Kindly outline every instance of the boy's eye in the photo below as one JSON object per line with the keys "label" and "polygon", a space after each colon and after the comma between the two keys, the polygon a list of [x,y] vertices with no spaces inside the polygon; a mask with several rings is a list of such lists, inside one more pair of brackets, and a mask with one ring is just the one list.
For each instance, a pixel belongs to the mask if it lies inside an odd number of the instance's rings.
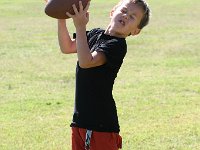
{"label": "boy's eye", "polygon": [[124,9],[121,10],[122,13],[126,13],[127,11]]}
{"label": "boy's eye", "polygon": [[134,15],[130,15],[131,20],[132,19],[136,19],[134,17]]}

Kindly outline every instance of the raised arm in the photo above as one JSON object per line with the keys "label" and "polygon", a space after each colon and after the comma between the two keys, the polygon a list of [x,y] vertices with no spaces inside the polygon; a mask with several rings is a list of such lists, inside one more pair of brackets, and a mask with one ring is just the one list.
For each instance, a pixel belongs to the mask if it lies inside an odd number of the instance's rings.
{"label": "raised arm", "polygon": [[70,37],[66,24],[66,20],[64,19],[58,19],[58,38],[60,49],[63,52],[61,53],[67,54],[74,53],[78,52],[76,50],[76,41]]}
{"label": "raised arm", "polygon": [[86,31],[86,24],[88,23],[89,19],[89,14],[87,11],[89,7],[89,2],[85,9],[83,9],[82,3],[80,0],[79,5],[80,10],[78,11],[75,5],[73,5],[73,10],[74,8],[75,15],[72,15],[68,13],[66,14],[72,18],[76,29],[76,43],[77,53],[79,64],[80,67],[85,68],[89,68],[102,65],[106,62],[106,58],[104,54],[105,53],[95,51],[92,53],[90,53],[90,50],[87,42]]}

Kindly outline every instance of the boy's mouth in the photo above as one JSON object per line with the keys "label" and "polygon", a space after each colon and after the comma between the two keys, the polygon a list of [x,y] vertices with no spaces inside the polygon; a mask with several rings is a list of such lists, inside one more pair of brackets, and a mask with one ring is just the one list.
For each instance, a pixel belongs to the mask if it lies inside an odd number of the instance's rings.
{"label": "boy's mouth", "polygon": [[119,20],[120,24],[122,24],[124,27],[125,23],[123,20],[122,20]]}

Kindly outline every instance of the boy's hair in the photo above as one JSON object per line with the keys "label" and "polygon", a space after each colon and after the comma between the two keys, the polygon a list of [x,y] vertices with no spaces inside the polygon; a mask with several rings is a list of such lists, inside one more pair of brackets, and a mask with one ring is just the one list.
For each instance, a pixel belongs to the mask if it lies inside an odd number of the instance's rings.
{"label": "boy's hair", "polygon": [[[144,0],[128,0],[130,2],[132,2],[136,4],[142,8],[144,12],[143,18],[141,20],[140,24],[138,26],[139,29],[141,29],[146,26],[149,22],[150,18],[150,9],[146,1]],[[124,1],[125,1],[127,0],[122,0],[121,0],[117,6],[121,5]]]}
{"label": "boy's hair", "polygon": [[141,29],[146,26],[149,22],[150,18],[150,10],[148,5],[145,0],[131,0],[133,1],[142,8],[143,8],[144,14],[143,13],[143,18],[141,20],[140,24],[138,26],[139,29]]}

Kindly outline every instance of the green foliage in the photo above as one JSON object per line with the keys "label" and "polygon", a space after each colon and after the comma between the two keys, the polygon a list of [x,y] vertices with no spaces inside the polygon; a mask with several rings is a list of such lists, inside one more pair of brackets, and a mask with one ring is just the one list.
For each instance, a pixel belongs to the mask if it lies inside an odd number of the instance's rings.
{"label": "green foliage", "polygon": [[[148,0],[152,10],[152,17],[149,26],[144,29],[138,37],[128,37],[128,53],[116,80],[113,93],[117,105],[124,150],[195,150],[200,149],[200,54],[199,48],[200,36],[200,21],[199,8],[200,2],[196,0],[191,1],[187,0],[166,1],[152,0]],[[0,3],[0,114],[0,150],[70,150],[70,139],[71,133],[69,125],[72,117],[74,95],[76,55],[64,55],[60,53],[57,40],[57,20],[45,15],[43,10],[45,5],[43,1],[25,0],[17,0],[13,1],[1,0]],[[100,27],[105,28],[109,21],[109,12],[117,1],[96,0],[91,2],[90,13],[90,21],[87,28]],[[75,31],[71,20],[68,20],[71,34]]]}

